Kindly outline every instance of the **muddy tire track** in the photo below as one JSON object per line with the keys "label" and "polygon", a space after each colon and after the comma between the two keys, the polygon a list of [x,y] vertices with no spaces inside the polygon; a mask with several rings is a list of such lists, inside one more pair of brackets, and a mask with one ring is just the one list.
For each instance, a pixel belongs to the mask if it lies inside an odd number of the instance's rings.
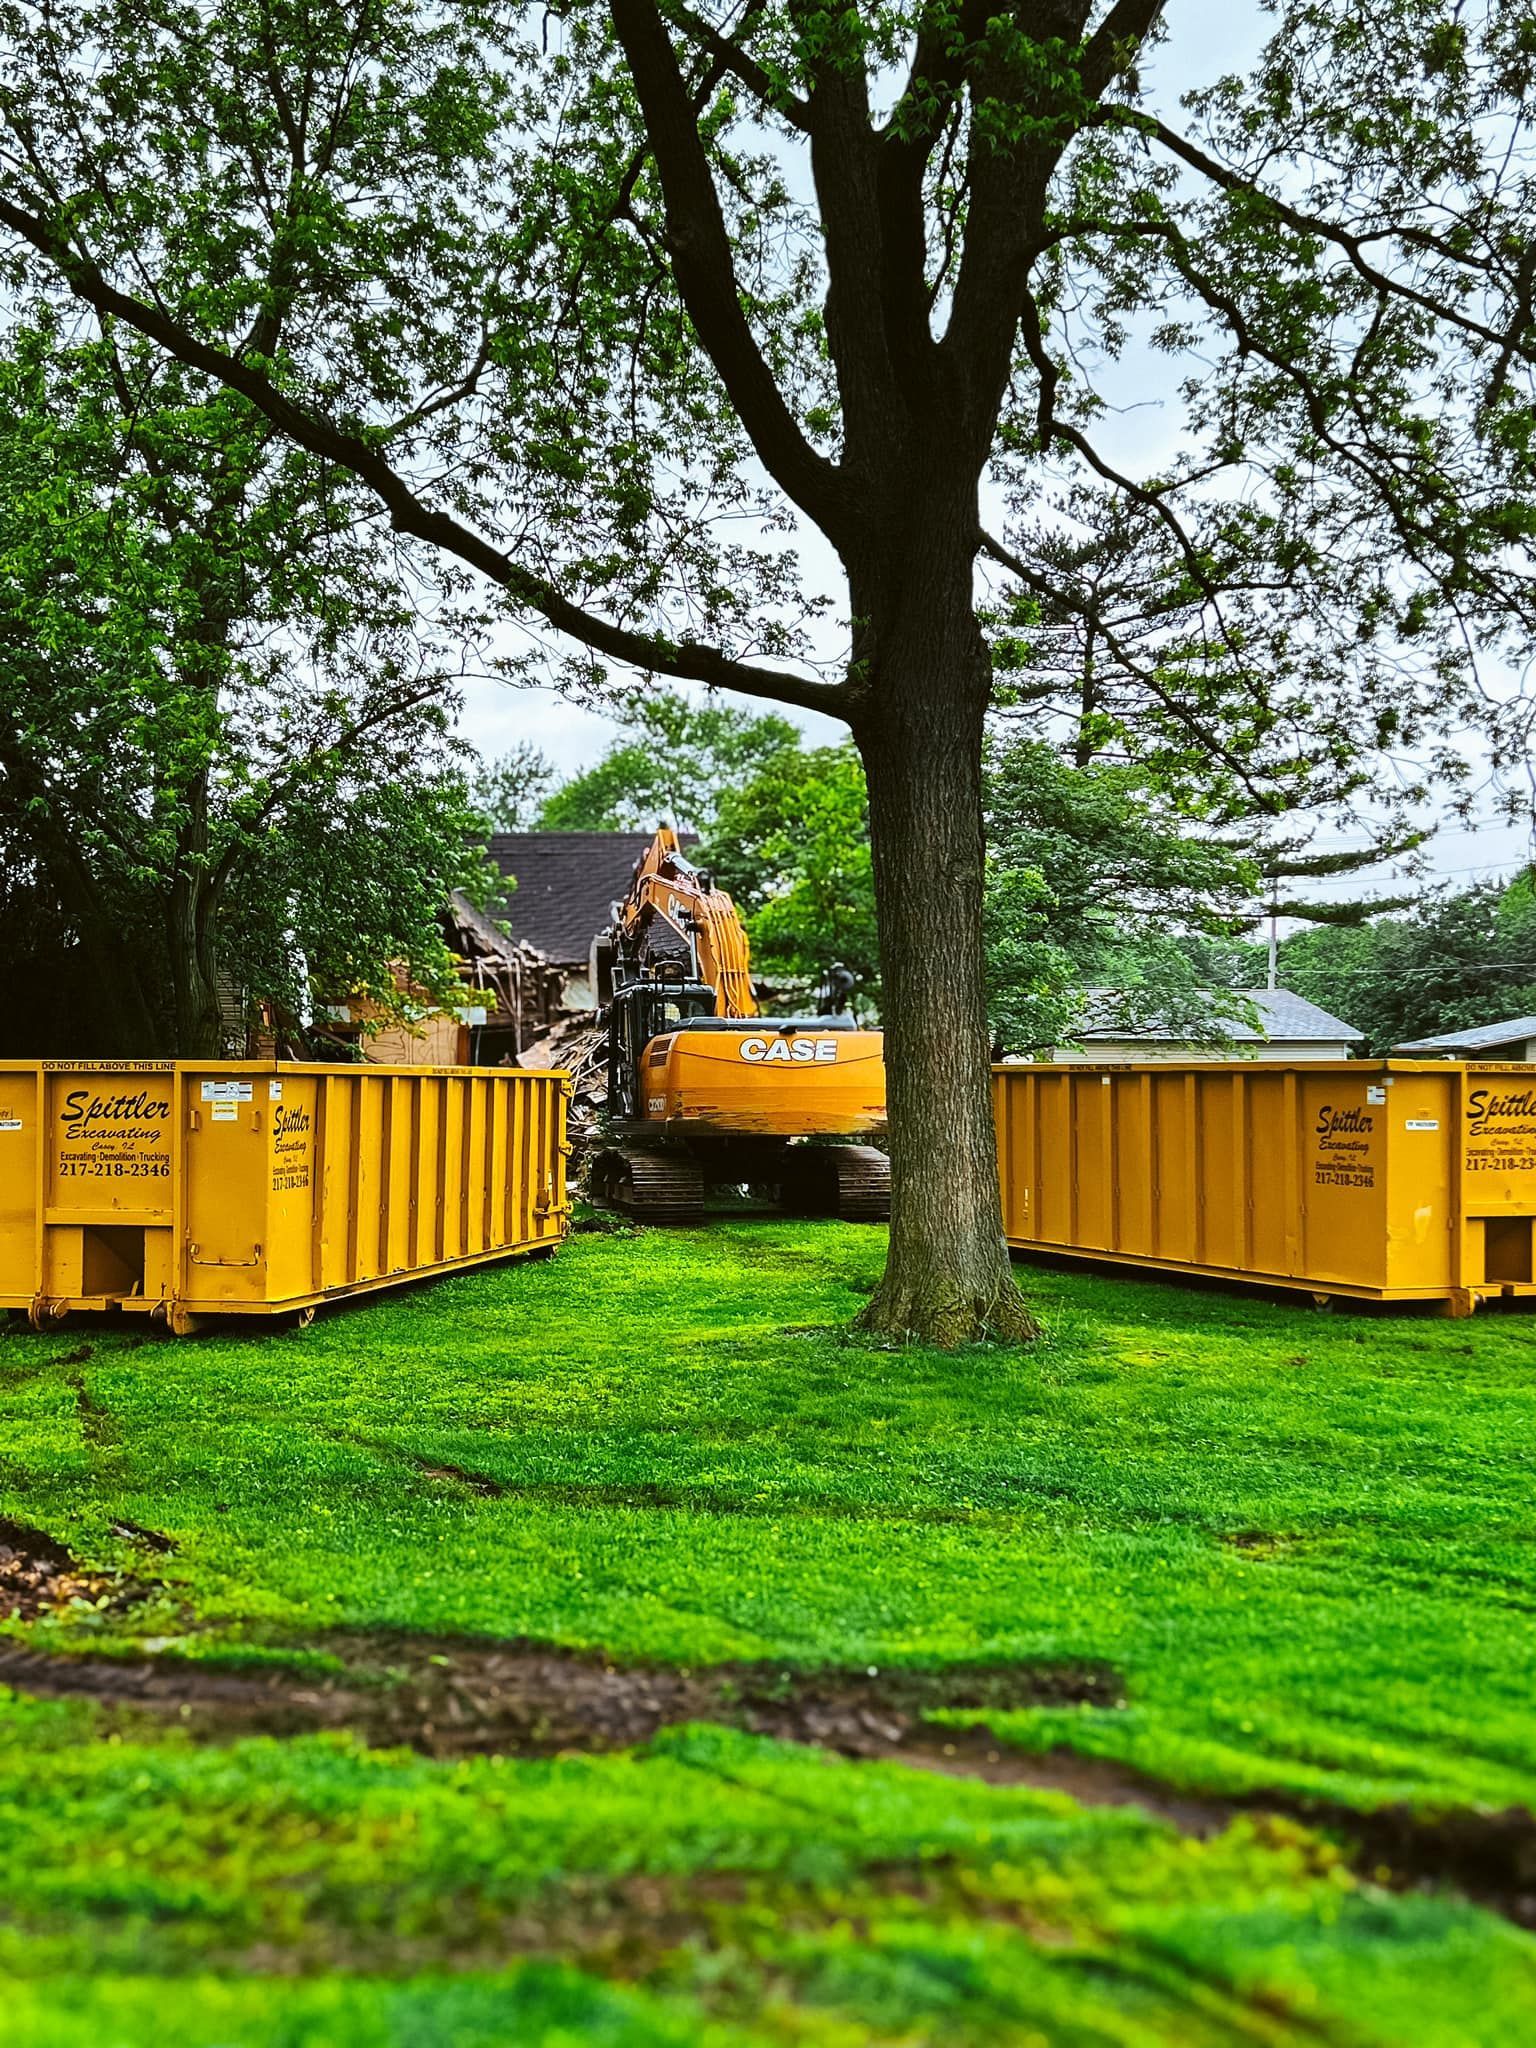
{"label": "muddy tire track", "polygon": [[1064,1794],[1084,1805],[1133,1806],[1195,1838],[1214,1837],[1241,1815],[1294,1819],[1337,1840],[1356,1873],[1389,1889],[1450,1888],[1522,1926],[1536,1929],[1536,1817],[1529,1810],[1420,1812],[1404,1804],[1367,1810],[1275,1791],[1225,1797],[1187,1792],[1118,1763],[1063,1749],[1034,1754],[1006,1744],[984,1725],[953,1729],[931,1718],[945,1709],[983,1713],[1044,1704],[1112,1707],[1122,1700],[1114,1674],[1091,1667],[976,1666],[930,1671],[799,1671],[776,1664],[733,1664],[701,1669],[620,1665],[586,1654],[524,1643],[494,1645],[433,1638],[398,1640],[353,1637],[312,1645],[342,1659],[342,1671],[314,1677],[285,1669],[251,1672],[162,1658],[126,1660],[64,1655],[0,1641],[0,1683],[37,1696],[91,1699],[111,1715],[169,1720],[200,1740],[345,1730],[376,1746],[405,1746],[437,1758],[484,1754],[532,1757],[633,1748],[686,1721],[711,1722],[865,1761],[895,1762],[945,1775]]}
{"label": "muddy tire track", "polygon": [[1119,1699],[1118,1681],[1108,1670],[1072,1666],[976,1666],[937,1671],[799,1671],[777,1663],[687,1667],[622,1665],[588,1654],[525,1643],[490,1645],[453,1639],[330,1638],[312,1646],[340,1659],[343,1670],[315,1678],[284,1668],[251,1672],[158,1656],[131,1660],[62,1654],[0,1642],[0,1682],[36,1694],[90,1699],[105,1707],[163,1715],[203,1736],[348,1728],[372,1744],[405,1745],[435,1757],[487,1753],[533,1756],[634,1747],[685,1721],[710,1721],[859,1758],[906,1756],[951,1773],[1011,1781],[1022,1754],[1004,1751],[983,1731],[944,1730],[928,1718],[943,1708],[999,1711],[1035,1705],[1112,1705]]}
{"label": "muddy tire track", "polygon": [[[1357,1873],[1390,1888],[1449,1887],[1525,1927],[1536,1928],[1536,1817],[1528,1808],[1419,1810],[1404,1804],[1364,1810],[1275,1790],[1228,1797],[1188,1792],[1123,1764],[1062,1748],[1036,1754],[1010,1745],[990,1730],[985,1715],[1042,1706],[1112,1709],[1124,1704],[1123,1680],[1110,1666],[1087,1663],[807,1670],[777,1661],[694,1667],[623,1664],[592,1653],[530,1643],[353,1632],[286,1646],[320,1651],[339,1668],[314,1676],[284,1665],[252,1671],[163,1656],[124,1659],[43,1651],[25,1642],[0,1640],[0,1684],[34,1696],[91,1700],[110,1716],[173,1721],[198,1740],[345,1730],[374,1746],[405,1746],[435,1758],[487,1754],[533,1757],[634,1748],[687,1721],[711,1722],[865,1761],[892,1761],[941,1774],[1062,1793],[1085,1805],[1134,1806],[1196,1838],[1215,1836],[1241,1814],[1290,1818],[1338,1839]],[[79,1601],[125,1608],[164,1590],[155,1582],[89,1571],[46,1533],[0,1518],[0,1615],[31,1620]],[[120,1522],[117,1533],[157,1552],[175,1548],[161,1533]],[[975,1714],[977,1722],[957,1728],[935,1718],[946,1711]]]}

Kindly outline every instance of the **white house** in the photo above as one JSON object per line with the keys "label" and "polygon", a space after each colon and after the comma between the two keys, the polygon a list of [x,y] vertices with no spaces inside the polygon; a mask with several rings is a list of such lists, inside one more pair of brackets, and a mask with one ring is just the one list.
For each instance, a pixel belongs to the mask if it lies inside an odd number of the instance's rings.
{"label": "white house", "polygon": [[1484,1060],[1500,1062],[1536,1062],[1536,1016],[1529,1016],[1459,1031],[1447,1032],[1394,1046],[1394,1055],[1414,1059],[1433,1059]]}
{"label": "white house", "polygon": [[1219,1050],[1197,1045],[1153,1020],[1124,1021],[1125,998],[1119,991],[1104,989],[1083,990],[1087,1008],[1077,1045],[1054,1047],[1049,1058],[1059,1063],[1095,1063],[1149,1061],[1220,1061],[1241,1058],[1277,1063],[1348,1059],[1361,1049],[1365,1035],[1309,1001],[1283,989],[1238,991],[1260,1020],[1257,1028],[1232,1019],[1223,1026],[1231,1046]]}

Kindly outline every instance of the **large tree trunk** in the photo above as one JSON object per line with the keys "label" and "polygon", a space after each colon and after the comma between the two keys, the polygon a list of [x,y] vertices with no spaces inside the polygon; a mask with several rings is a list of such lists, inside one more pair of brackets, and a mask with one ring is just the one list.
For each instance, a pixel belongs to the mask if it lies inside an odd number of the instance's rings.
{"label": "large tree trunk", "polygon": [[224,1053],[224,1022],[217,976],[217,965],[210,937],[211,923],[202,900],[204,892],[193,883],[185,888],[173,887],[168,919],[167,938],[175,1027],[175,1053],[180,1058],[217,1059]]}
{"label": "large tree trunk", "polygon": [[[160,1006],[153,998],[156,962],[146,959],[140,934],[124,927],[119,906],[106,904],[96,874],[81,849],[76,830],[77,821],[53,799],[38,765],[9,730],[0,732],[0,769],[9,783],[29,800],[28,822],[33,854],[47,883],[41,895],[54,894],[65,919],[74,925],[86,987],[81,999],[89,1011],[69,1033],[72,1043],[85,1045],[91,1058],[157,1058],[172,1052]],[[29,1049],[47,1055],[59,1051],[55,1044]]]}
{"label": "large tree trunk", "polygon": [[900,575],[882,577],[889,598],[868,620],[872,652],[869,709],[854,728],[867,773],[881,957],[892,1179],[889,1264],[860,1322],[871,1333],[951,1346],[984,1337],[1021,1342],[1038,1332],[1014,1281],[1003,1235],[991,1097],[983,932],[982,744],[991,666],[973,611],[971,558],[962,522],[944,521],[910,554]]}
{"label": "large tree trunk", "polygon": [[188,816],[179,836],[177,861],[166,905],[166,940],[174,1021],[175,1051],[179,1058],[217,1059],[223,1052],[223,1024],[214,933],[214,884],[209,869],[208,780],[206,770],[195,777],[187,793]]}
{"label": "large tree trunk", "polygon": [[80,947],[87,966],[91,996],[91,1014],[86,1026],[93,1057],[121,1059],[153,1059],[173,1055],[175,1048],[167,1036],[165,1019],[157,1010],[145,986],[142,954],[133,941],[95,925],[80,927]]}

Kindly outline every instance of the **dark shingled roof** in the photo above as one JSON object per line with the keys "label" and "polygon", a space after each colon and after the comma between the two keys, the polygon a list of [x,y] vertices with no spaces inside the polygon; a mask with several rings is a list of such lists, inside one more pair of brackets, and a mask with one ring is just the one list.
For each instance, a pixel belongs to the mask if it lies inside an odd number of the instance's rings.
{"label": "dark shingled roof", "polygon": [[[654,832],[571,832],[493,834],[489,841],[490,858],[503,874],[515,877],[517,885],[504,916],[515,937],[527,941],[553,961],[568,965],[587,962],[593,937],[609,924],[612,904],[626,895],[635,866],[654,836]],[[689,844],[695,835],[683,834],[683,844]]]}

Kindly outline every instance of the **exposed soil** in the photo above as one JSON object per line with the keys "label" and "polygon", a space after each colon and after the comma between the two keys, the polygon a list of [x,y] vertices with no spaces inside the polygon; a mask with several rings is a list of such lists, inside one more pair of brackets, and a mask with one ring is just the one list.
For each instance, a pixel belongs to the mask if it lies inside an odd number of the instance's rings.
{"label": "exposed soil", "polygon": [[150,1589],[135,1586],[115,1575],[90,1572],[76,1563],[69,1551],[42,1532],[12,1521],[0,1519],[0,1618],[32,1620],[80,1601],[128,1605]]}
{"label": "exposed soil", "polygon": [[[1039,1705],[1115,1707],[1124,1703],[1118,1674],[1102,1665],[975,1665],[936,1670],[801,1671],[778,1663],[736,1663],[701,1669],[618,1665],[592,1655],[529,1644],[355,1634],[329,1636],[322,1646],[343,1668],[314,1678],[289,1669],[237,1670],[159,1656],[131,1660],[57,1654],[0,1640],[0,1683],[34,1695],[89,1698],[110,1712],[169,1718],[198,1738],[347,1729],[373,1744],[409,1746],[433,1756],[591,1752],[641,1745],[671,1725],[706,1720],[864,1760],[893,1760],[946,1775],[1059,1791],[1086,1805],[1136,1805],[1197,1838],[1219,1833],[1240,1811],[1289,1816],[1347,1839],[1355,1868],[1386,1886],[1451,1885],[1523,1926],[1536,1927],[1536,1816],[1526,1809],[1425,1815],[1402,1805],[1366,1812],[1276,1792],[1229,1798],[1185,1793],[1117,1763],[1062,1749],[1035,1755],[999,1741],[985,1725],[953,1729],[931,1718],[944,1709],[982,1714]],[[0,1518],[0,1618],[35,1619],[79,1601],[124,1608],[158,1590],[152,1583],[87,1570],[46,1533]],[[159,1553],[175,1550],[172,1538],[121,1522],[114,1532]],[[479,1476],[442,1466],[433,1475],[473,1486]]]}
{"label": "exposed soil", "polygon": [[484,1498],[501,1498],[507,1489],[491,1476],[451,1462],[440,1462],[418,1455],[395,1443],[349,1431],[337,1430],[330,1433],[337,1442],[356,1446],[396,1464],[410,1467],[426,1478],[439,1482],[463,1487]]}
{"label": "exposed soil", "polygon": [[[69,1384],[73,1392],[83,1440],[92,1449],[110,1451],[118,1446],[118,1428],[110,1412],[97,1401],[79,1371],[69,1376]],[[74,1355],[90,1357],[90,1347],[82,1347],[82,1352]]]}
{"label": "exposed soil", "polygon": [[[333,1676],[307,1677],[289,1670],[241,1671],[159,1657],[134,1661],[58,1655],[0,1642],[0,1683],[35,1695],[89,1697],[110,1711],[169,1718],[198,1738],[349,1729],[373,1744],[409,1746],[432,1756],[593,1752],[643,1744],[667,1727],[699,1719],[864,1760],[890,1760],[948,1775],[1061,1792],[1086,1805],[1135,1805],[1199,1839],[1217,1834],[1241,1812],[1287,1816],[1344,1838],[1357,1871],[1387,1886],[1450,1885],[1526,1927],[1536,1927],[1536,1816],[1523,1809],[1427,1816],[1401,1805],[1367,1812],[1276,1792],[1231,1799],[1185,1792],[1111,1761],[1060,1750],[1034,1755],[1000,1741],[985,1728],[951,1729],[929,1718],[943,1708],[981,1712],[1044,1704],[1113,1707],[1122,1701],[1115,1674],[1095,1666],[974,1666],[927,1672],[888,1670],[802,1672],[776,1664],[730,1664],[702,1670],[616,1665],[588,1655],[529,1645],[355,1636],[325,1642],[346,1668]],[[24,1575],[32,1614],[111,1582],[78,1573],[65,1552],[33,1533],[0,1522],[0,1602],[9,1589],[5,1566]]]}
{"label": "exposed soil", "polygon": [[[1057,1945],[1093,1943],[1093,1970],[1119,1970],[1122,1955],[1132,1958],[1127,1974],[1136,1974],[1136,1938],[1121,1932],[1112,1960],[1069,1908],[1058,1917],[1046,1906],[992,1897],[968,1879],[963,1859],[942,1855],[917,1861],[892,1859],[866,1863],[854,1874],[826,1882],[731,1870],[694,1870],[682,1875],[637,1873],[615,1878],[569,1875],[540,1895],[499,1916],[465,1918],[459,1901],[444,1899],[440,1918],[429,1906],[404,1936],[395,1928],[340,1927],[315,1915],[294,1941],[204,1954],[209,1967],[239,1976],[317,1969],[405,1975],[446,1968],[458,1972],[504,1967],[509,1955],[548,1957],[626,1983],[672,1973],[682,1947],[739,1960],[743,1951],[774,1950],[789,1936],[823,1937],[831,1926],[862,1927],[870,1914],[895,1899],[947,1920],[983,1920],[1017,1929],[1033,1941]],[[1176,1954],[1158,1952],[1159,1970],[1144,1973],[1150,1991],[1169,1995],[1170,1979],[1198,1978],[1235,2007],[1234,2041],[1275,2041],[1272,2028],[1256,2034],[1239,2024],[1245,2010],[1290,2016],[1272,1991],[1255,1998]],[[739,1972],[734,1969],[690,1985],[722,2018],[734,2011]],[[1315,2030],[1303,2019],[1293,2033],[1308,2039]]]}
{"label": "exposed soil", "polygon": [[415,1459],[419,1470],[427,1478],[458,1484],[485,1498],[501,1498],[505,1491],[503,1486],[488,1475],[472,1471],[456,1464],[441,1464]]}
{"label": "exposed soil", "polygon": [[537,1755],[628,1747],[684,1721],[710,1720],[859,1757],[907,1756],[953,1772],[1014,1781],[1015,1756],[968,1732],[936,1730],[926,1717],[943,1706],[981,1711],[1042,1704],[1117,1704],[1120,1690],[1113,1674],[1099,1667],[967,1666],[938,1672],[796,1672],[779,1665],[730,1664],[707,1669],[620,1666],[586,1655],[524,1644],[490,1645],[424,1637],[399,1642],[346,1636],[324,1644],[347,1668],[338,1675],[310,1678],[285,1669],[250,1673],[160,1657],[131,1661],[44,1653],[25,1645],[0,1645],[0,1682],[34,1693],[90,1697],[109,1707],[167,1714],[201,1734],[351,1728],[371,1742],[408,1745],[431,1755],[490,1753]]}
{"label": "exposed soil", "polygon": [[548,1482],[504,1486],[481,1475],[461,1472],[458,1467],[420,1467],[429,1474],[446,1474],[478,1487],[493,1487],[499,1496],[590,1512],[623,1509],[688,1512],[755,1519],[877,1521],[884,1525],[900,1522],[927,1526],[984,1524],[1002,1518],[999,1512],[941,1504],[912,1503],[904,1506],[788,1494],[749,1493],[716,1483],[700,1484],[657,1482],[608,1483]]}
{"label": "exposed soil", "polygon": [[1429,1818],[1401,1804],[1361,1814],[1300,1806],[1300,1815],[1348,1834],[1357,1846],[1356,1868],[1364,1875],[1396,1889],[1425,1884],[1454,1887],[1476,1902],[1526,1928],[1536,1930],[1536,1815],[1521,1807],[1494,1812],[1458,1808]]}
{"label": "exposed soil", "polygon": [[122,1539],[132,1541],[158,1554],[165,1555],[174,1554],[178,1547],[175,1540],[162,1532],[125,1520],[119,1520],[111,1524],[112,1533]]}

